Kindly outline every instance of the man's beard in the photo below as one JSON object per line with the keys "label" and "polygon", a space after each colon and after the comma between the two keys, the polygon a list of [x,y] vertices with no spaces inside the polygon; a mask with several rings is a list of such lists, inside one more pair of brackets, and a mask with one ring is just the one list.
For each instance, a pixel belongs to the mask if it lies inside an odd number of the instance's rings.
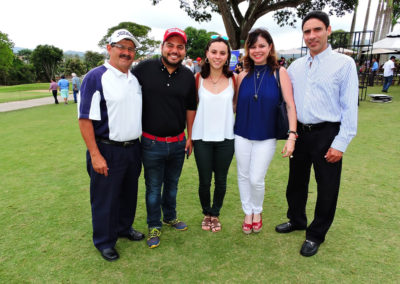
{"label": "man's beard", "polygon": [[164,65],[167,65],[174,68],[178,67],[182,63],[183,59],[182,59],[176,63],[172,63],[167,59],[168,58],[162,55],[162,57]]}

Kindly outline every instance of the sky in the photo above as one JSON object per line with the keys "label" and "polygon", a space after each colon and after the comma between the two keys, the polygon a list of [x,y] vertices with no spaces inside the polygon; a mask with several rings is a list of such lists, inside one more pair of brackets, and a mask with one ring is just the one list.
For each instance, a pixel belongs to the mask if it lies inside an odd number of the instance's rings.
{"label": "sky", "polygon": [[[158,5],[153,6],[150,0],[117,0],[113,1],[95,0],[71,0],[65,1],[43,0],[15,0],[11,1],[5,1],[1,4],[0,25],[0,32],[8,34],[9,39],[18,47],[33,49],[38,45],[48,44],[53,45],[65,51],[103,51],[97,45],[109,28],[117,25],[121,22],[128,21],[147,26],[152,28],[150,36],[161,41],[165,30],[172,27],[177,27],[184,29],[189,26],[226,35],[222,19],[219,15],[215,14],[210,22],[197,23],[187,15],[184,11],[180,9],[178,0],[161,0]],[[259,19],[254,26],[267,28],[273,37],[277,50],[296,48],[301,47],[302,37],[299,24],[296,28],[288,27],[279,27],[274,21],[271,13]],[[332,30],[342,29],[349,31],[353,14],[348,14],[341,18],[331,17]],[[362,30],[366,11],[367,0],[360,0],[356,25],[356,31]],[[372,29],[378,0],[372,0],[368,29]],[[246,9],[245,4],[239,8]]]}

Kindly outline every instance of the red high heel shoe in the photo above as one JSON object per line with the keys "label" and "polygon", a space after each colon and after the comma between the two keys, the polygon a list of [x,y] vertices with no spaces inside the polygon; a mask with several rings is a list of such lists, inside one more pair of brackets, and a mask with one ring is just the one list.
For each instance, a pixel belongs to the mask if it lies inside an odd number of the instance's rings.
{"label": "red high heel shoe", "polygon": [[257,233],[261,231],[262,229],[263,224],[262,223],[262,216],[260,212],[260,221],[258,222],[253,222],[252,225],[254,234],[255,233]]}
{"label": "red high heel shoe", "polygon": [[253,228],[253,224],[248,224],[244,222],[243,221],[242,230],[245,234],[250,234],[252,232]]}

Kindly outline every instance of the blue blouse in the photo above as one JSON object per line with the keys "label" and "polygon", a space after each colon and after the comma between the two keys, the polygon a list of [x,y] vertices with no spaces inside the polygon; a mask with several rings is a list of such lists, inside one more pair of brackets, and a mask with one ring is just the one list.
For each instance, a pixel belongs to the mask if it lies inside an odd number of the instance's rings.
{"label": "blue blouse", "polygon": [[[276,138],[276,126],[277,108],[279,101],[279,89],[274,74],[270,73],[271,68],[266,65],[259,66],[255,66],[255,71],[259,71],[259,79],[255,74],[256,72],[249,73],[242,81],[239,90],[234,131],[235,134],[250,140],[264,140],[274,138]],[[256,100],[254,96],[256,93],[256,87],[258,91]],[[265,69],[265,74],[263,75]]]}

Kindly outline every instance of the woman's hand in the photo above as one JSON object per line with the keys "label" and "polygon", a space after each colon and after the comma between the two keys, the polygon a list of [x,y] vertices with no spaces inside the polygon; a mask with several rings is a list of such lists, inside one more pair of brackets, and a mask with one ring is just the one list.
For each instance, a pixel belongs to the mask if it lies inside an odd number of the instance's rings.
{"label": "woman's hand", "polygon": [[295,138],[291,138],[289,137],[286,141],[281,153],[284,155],[281,157],[292,157],[293,151],[294,153],[295,145]]}

